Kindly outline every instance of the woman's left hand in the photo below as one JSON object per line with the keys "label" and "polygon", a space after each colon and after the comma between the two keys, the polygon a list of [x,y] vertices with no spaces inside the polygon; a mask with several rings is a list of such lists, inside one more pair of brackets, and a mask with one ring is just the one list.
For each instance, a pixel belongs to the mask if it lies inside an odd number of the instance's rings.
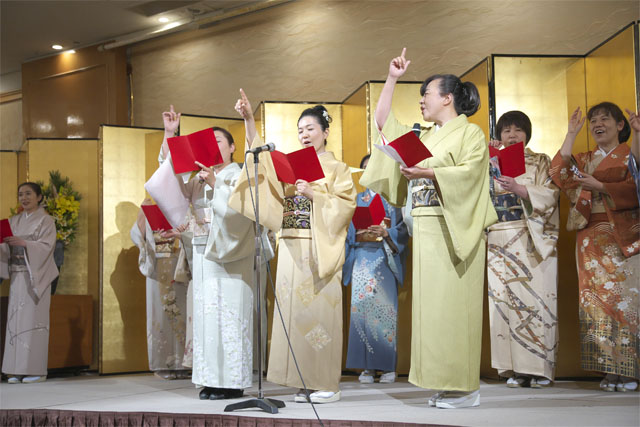
{"label": "woman's left hand", "polygon": [[584,172],[580,173],[584,176],[580,179],[578,176],[574,175],[573,179],[578,182],[582,185],[583,189],[593,191],[593,190],[601,192],[606,192],[605,189],[604,184],[596,179],[591,175]]}
{"label": "woman's left hand", "polygon": [[11,237],[6,237],[2,240],[11,246],[19,246],[26,247],[26,241],[16,236],[9,236]]}
{"label": "woman's left hand", "polygon": [[431,179],[435,179],[435,175],[432,168],[423,168],[416,166],[408,167],[404,167],[400,165],[400,172],[409,180],[423,178]]}
{"label": "woman's left hand", "polygon": [[212,188],[214,188],[215,184],[215,175],[212,169],[212,168],[207,167],[201,163],[197,161],[194,161],[196,165],[202,169],[199,173],[198,171],[198,177],[205,182]]}
{"label": "woman's left hand", "polygon": [[306,197],[310,199],[311,200],[313,200],[313,190],[308,182],[304,180],[300,179],[298,179],[295,183],[297,193]]}
{"label": "woman's left hand", "polygon": [[170,239],[181,236],[179,231],[175,229],[170,229],[172,230],[165,230],[161,232],[160,231],[160,236],[165,239]]}
{"label": "woman's left hand", "polygon": [[377,237],[381,237],[384,238],[388,236],[388,233],[386,229],[380,225],[370,225],[372,226],[368,227],[368,232],[377,236]]}

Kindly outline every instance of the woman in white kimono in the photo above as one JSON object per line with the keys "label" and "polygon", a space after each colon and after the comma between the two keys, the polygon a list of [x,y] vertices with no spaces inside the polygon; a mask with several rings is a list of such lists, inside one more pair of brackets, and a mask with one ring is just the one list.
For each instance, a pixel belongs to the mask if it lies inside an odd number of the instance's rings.
{"label": "woman in white kimono", "polygon": [[[557,256],[556,247],[559,231],[558,188],[549,176],[550,158],[546,155],[525,149],[525,173],[515,178],[500,175],[495,165],[490,169],[492,174],[491,193],[494,206],[498,215],[498,222],[488,228],[488,246],[487,269],[492,366],[503,377],[508,377],[507,387],[531,387],[538,388],[550,386],[554,378],[558,337],[557,296]],[[496,126],[496,134],[501,140],[489,142],[494,148],[507,147],[522,141],[526,146],[531,137],[531,121],[522,111],[509,111],[501,116]]]}
{"label": "woman in white kimono", "polygon": [[[182,364],[185,349],[187,284],[174,279],[177,267],[180,249],[176,244],[177,231],[153,232],[141,209],[130,234],[133,241],[140,250],[139,259],[139,270],[146,278],[147,342],[149,368],[157,376],[164,379],[184,379],[189,377],[189,372]],[[152,200],[146,199],[142,204],[150,204]]]}
{"label": "woman in white kimono", "polygon": [[[325,147],[331,118],[324,106],[316,106],[303,111],[297,123],[299,140],[302,146],[315,148],[325,177],[310,183],[300,179],[294,184],[284,184],[278,180],[270,156],[262,154],[259,172],[265,178],[260,180],[260,223],[274,232],[280,231],[280,238],[276,284],[276,292],[290,341],[312,402],[317,403],[329,403],[340,399],[339,387],[342,359],[342,305],[341,272],[344,261],[347,229],[356,205],[356,193],[348,166],[337,160]],[[307,396],[290,352],[282,323],[277,315],[273,325],[267,379],[276,383],[300,389],[294,398],[295,402],[307,402]],[[255,220],[254,211],[250,201],[248,181],[243,174],[229,203],[233,208]],[[260,145],[251,105],[243,92],[235,107],[245,121],[247,144]],[[247,163],[251,165],[253,157],[249,155]],[[253,177],[253,167],[249,167],[249,173]]]}
{"label": "woman in white kimono", "polygon": [[10,218],[9,221],[13,236],[4,238],[4,242],[0,246],[0,279],[10,278],[10,290],[2,372],[7,375],[9,384],[24,383],[34,383],[46,380],[47,370],[49,331],[50,283],[59,275],[53,257],[56,239],[55,221],[39,204],[43,198],[40,185],[26,181],[18,187],[18,198],[22,212]]}
{"label": "woman in white kimono", "polygon": [[[252,347],[253,323],[253,263],[255,230],[254,223],[228,206],[228,199],[241,171],[239,164],[231,162],[235,146],[231,134],[223,128],[214,127],[215,136],[224,162],[211,168],[198,163],[201,170],[196,177],[186,184],[182,184],[182,177],[175,177],[180,183],[183,194],[172,194],[167,197],[185,197],[190,200],[196,220],[193,232],[192,250],[193,324],[192,383],[204,387],[200,393],[200,399],[216,400],[242,397],[244,388],[251,387],[253,359]],[[166,158],[169,153],[166,138],[172,136],[179,123],[179,115],[172,111],[163,114],[165,125],[165,138],[162,155]]]}

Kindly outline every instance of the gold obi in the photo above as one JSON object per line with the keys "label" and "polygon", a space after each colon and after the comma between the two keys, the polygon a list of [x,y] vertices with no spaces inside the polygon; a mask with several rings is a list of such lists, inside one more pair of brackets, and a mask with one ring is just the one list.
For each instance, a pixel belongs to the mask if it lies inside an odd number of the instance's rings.
{"label": "gold obi", "polygon": [[312,201],[305,196],[298,195],[285,197],[283,205],[284,207],[282,229],[310,229],[310,217],[312,206]]}
{"label": "gold obi", "polygon": [[413,209],[421,207],[436,206],[440,206],[440,204],[435,186],[432,180],[424,178],[411,181],[411,189],[412,207]]}

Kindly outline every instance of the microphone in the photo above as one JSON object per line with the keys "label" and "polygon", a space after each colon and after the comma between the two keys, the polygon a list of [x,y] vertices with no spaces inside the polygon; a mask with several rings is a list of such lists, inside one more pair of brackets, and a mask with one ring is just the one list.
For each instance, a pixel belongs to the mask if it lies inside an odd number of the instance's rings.
{"label": "microphone", "polygon": [[264,151],[269,152],[274,151],[275,149],[275,144],[273,143],[268,143],[268,144],[250,149],[246,152],[257,154]]}
{"label": "microphone", "polygon": [[417,137],[419,138],[420,136],[421,128],[419,123],[414,123],[412,130]]}

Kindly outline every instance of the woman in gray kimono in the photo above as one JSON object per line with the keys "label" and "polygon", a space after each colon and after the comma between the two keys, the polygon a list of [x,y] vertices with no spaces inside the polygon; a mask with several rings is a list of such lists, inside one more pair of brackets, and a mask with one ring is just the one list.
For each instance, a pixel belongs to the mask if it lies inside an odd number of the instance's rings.
{"label": "woman in gray kimono", "polygon": [[58,270],[53,259],[56,237],[55,221],[39,204],[43,198],[40,185],[26,181],[18,186],[18,196],[21,212],[9,219],[13,236],[4,238],[0,246],[0,279],[10,278],[10,289],[2,373],[7,375],[9,384],[40,382],[46,380],[49,336],[49,310],[51,297],[50,284],[58,275]]}

